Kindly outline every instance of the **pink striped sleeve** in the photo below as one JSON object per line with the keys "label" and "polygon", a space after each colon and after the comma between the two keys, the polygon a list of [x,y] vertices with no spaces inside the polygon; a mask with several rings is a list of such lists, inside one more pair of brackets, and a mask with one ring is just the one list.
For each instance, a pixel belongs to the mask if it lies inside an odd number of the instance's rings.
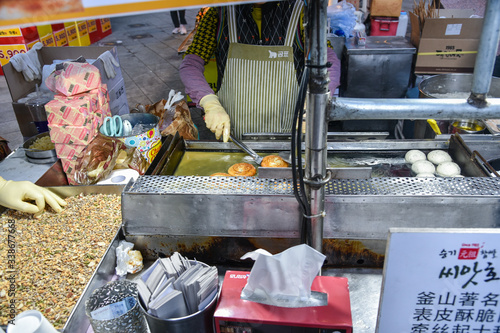
{"label": "pink striped sleeve", "polygon": [[214,92],[209,85],[206,80],[204,76],[204,60],[200,57],[194,54],[187,54],[183,60],[179,68],[180,77],[185,87],[185,91],[196,104],[198,105],[200,99],[209,94],[214,94]]}
{"label": "pink striped sleeve", "polygon": [[331,63],[333,65],[328,69],[329,79],[330,77],[329,89],[331,92],[331,94],[333,94],[335,90],[340,84],[341,64],[335,52],[332,48],[328,47],[327,48],[327,61]]}

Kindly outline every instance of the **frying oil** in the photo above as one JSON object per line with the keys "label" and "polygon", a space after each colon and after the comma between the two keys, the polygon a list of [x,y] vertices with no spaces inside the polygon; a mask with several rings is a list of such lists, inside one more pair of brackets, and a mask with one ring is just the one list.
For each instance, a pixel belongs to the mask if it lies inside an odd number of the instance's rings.
{"label": "frying oil", "polygon": [[[173,176],[209,176],[212,174],[219,172],[227,173],[228,169],[234,164],[243,162],[252,164],[257,168],[258,166],[251,157],[244,153],[212,152],[186,151]],[[268,155],[267,153],[260,156]]]}

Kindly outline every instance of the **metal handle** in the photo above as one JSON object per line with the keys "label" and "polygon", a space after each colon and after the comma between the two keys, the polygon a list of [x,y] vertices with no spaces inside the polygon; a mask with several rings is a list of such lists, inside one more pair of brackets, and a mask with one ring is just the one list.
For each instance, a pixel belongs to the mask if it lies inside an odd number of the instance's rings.
{"label": "metal handle", "polygon": [[237,139],[231,134],[230,133],[230,138],[234,143],[248,154],[254,159],[256,163],[260,165],[262,161],[263,158],[260,156],[253,150],[247,146],[242,142]]}

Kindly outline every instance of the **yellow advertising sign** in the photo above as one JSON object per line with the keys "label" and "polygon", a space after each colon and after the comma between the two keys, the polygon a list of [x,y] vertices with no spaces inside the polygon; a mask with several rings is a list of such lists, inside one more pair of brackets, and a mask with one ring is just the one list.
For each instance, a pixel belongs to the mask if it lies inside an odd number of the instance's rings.
{"label": "yellow advertising sign", "polygon": [[101,31],[104,32],[110,29],[111,29],[111,23],[109,18],[99,20],[101,21]]}
{"label": "yellow advertising sign", "polygon": [[21,29],[19,28],[13,28],[15,27],[8,29],[4,29],[0,30],[0,37],[21,37],[22,35]]}
{"label": "yellow advertising sign", "polygon": [[[257,2],[246,0],[242,1],[224,0],[186,0],[182,1],[162,0],[87,0],[83,2],[82,0],[53,0],[49,2],[60,1],[63,5],[58,7],[44,8],[45,1],[41,0],[33,0],[39,7],[25,8],[24,1],[14,0],[4,0],[0,2],[0,27],[25,26],[51,22],[77,21],[103,17],[120,16],[157,11],[162,10],[168,11],[176,9],[197,8],[233,4],[238,3]],[[59,12],[54,8],[59,8]],[[68,4],[71,4],[70,9]]]}
{"label": "yellow advertising sign", "polygon": [[29,50],[38,42],[41,42],[39,41],[41,40],[37,39],[27,44],[28,51]]}
{"label": "yellow advertising sign", "polygon": [[78,23],[77,21],[78,32],[79,36],[84,36],[88,34],[87,25],[86,21],[79,21]]}
{"label": "yellow advertising sign", "polygon": [[45,47],[55,46],[55,44],[54,37],[52,33],[51,33],[39,38],[41,39],[40,40]]}
{"label": "yellow advertising sign", "polygon": [[23,44],[14,44],[10,45],[0,45],[0,64],[3,66],[7,64],[12,56],[13,56],[20,53],[26,53],[27,51],[27,47]]}
{"label": "yellow advertising sign", "polygon": [[[67,40],[70,46],[78,46],[78,38],[77,27],[75,23],[73,22],[71,23],[65,23],[65,27]],[[76,45],[75,43],[76,40]]]}
{"label": "yellow advertising sign", "polygon": [[55,40],[56,46],[64,46],[68,44],[66,31],[63,29],[56,31],[53,32]]}
{"label": "yellow advertising sign", "polygon": [[92,33],[97,31],[97,25],[95,20],[87,20],[87,28],[89,33]]}

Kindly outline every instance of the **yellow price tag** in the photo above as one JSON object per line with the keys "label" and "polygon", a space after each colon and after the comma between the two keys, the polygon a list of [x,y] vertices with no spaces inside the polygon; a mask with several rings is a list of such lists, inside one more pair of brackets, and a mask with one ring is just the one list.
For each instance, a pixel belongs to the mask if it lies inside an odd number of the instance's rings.
{"label": "yellow price tag", "polygon": [[111,23],[109,19],[107,18],[105,19],[101,19],[101,28],[102,32],[104,32],[110,29],[111,29]]}
{"label": "yellow price tag", "polygon": [[76,25],[70,25],[65,28],[66,30],[66,35],[68,42],[71,42],[77,39],[78,37],[77,33],[77,29]]}
{"label": "yellow price tag", "polygon": [[92,33],[97,31],[97,25],[95,20],[87,20],[87,28],[89,33]]}
{"label": "yellow price tag", "polygon": [[56,46],[64,46],[68,44],[66,31],[64,29],[60,29],[62,30],[56,31],[53,33],[54,35]]}
{"label": "yellow price tag", "polygon": [[0,62],[2,66],[6,65],[9,62],[10,58],[17,54],[22,53],[26,53],[27,51],[27,47],[23,44],[13,44],[11,45],[0,45]]}
{"label": "yellow price tag", "polygon": [[39,41],[41,40],[37,39],[27,44],[28,51],[29,50],[38,42],[41,42]]}
{"label": "yellow price tag", "polygon": [[52,33],[50,33],[40,38],[41,42],[42,42],[43,46],[48,47],[55,46],[55,42],[54,37]]}
{"label": "yellow price tag", "polygon": [[82,37],[87,35],[88,34],[87,25],[86,21],[81,21],[77,22],[79,36]]}

